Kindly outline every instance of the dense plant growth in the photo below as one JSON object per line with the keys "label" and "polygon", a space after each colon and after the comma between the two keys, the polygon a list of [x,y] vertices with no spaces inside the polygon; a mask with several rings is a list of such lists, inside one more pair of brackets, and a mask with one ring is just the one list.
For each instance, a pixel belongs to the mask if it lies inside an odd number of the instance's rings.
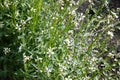
{"label": "dense plant growth", "polygon": [[114,7],[112,0],[103,0],[99,1],[91,0],[87,2],[84,0],[26,0],[0,0],[0,80],[58,80],[119,80],[120,70],[120,65],[119,61],[120,57],[119,50],[118,46],[120,45],[119,40],[120,42],[119,32],[120,34],[120,23],[119,19],[120,11],[119,5]]}

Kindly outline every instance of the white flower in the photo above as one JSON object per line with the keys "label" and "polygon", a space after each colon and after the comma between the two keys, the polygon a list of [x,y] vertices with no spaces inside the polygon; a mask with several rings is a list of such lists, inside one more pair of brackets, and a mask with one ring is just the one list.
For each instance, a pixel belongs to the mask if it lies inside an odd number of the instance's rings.
{"label": "white flower", "polygon": [[26,21],[24,20],[19,21],[23,24],[21,25],[25,25],[26,23]]}
{"label": "white flower", "polygon": [[69,75],[66,79],[65,77],[65,80],[72,80],[72,77],[71,79]]}
{"label": "white flower", "polygon": [[65,7],[61,7],[61,10],[65,9],[63,8]]}
{"label": "white flower", "polygon": [[99,19],[103,18],[101,16],[97,16],[98,20]]}
{"label": "white flower", "polygon": [[79,21],[83,20],[85,17],[86,16],[82,13],[81,12]]}
{"label": "white flower", "polygon": [[58,18],[57,17],[53,17],[53,20],[58,20]]}
{"label": "white flower", "polygon": [[21,27],[21,25],[16,24],[15,30],[16,28],[19,32],[21,29],[20,25]]}
{"label": "white flower", "polygon": [[73,35],[73,30],[69,30],[68,33],[68,34]]}
{"label": "white flower", "polygon": [[3,52],[6,54],[10,52],[11,51],[10,48],[4,48]]}
{"label": "white flower", "polygon": [[74,4],[70,3],[70,7],[71,6]]}
{"label": "white flower", "polygon": [[49,27],[52,29],[54,29],[54,27]]}
{"label": "white flower", "polygon": [[53,69],[53,67],[54,66],[50,65],[49,66],[45,68],[48,76],[49,78]]}
{"label": "white flower", "polygon": [[74,15],[76,15],[76,9],[72,10],[69,12],[69,14]]}
{"label": "white flower", "polygon": [[10,4],[9,0],[5,0],[4,3],[5,7],[7,7],[8,8],[11,3]]}
{"label": "white flower", "polygon": [[114,54],[110,53],[107,55],[110,57],[114,57]]}
{"label": "white flower", "polygon": [[74,0],[70,0],[70,6],[75,5],[76,5],[76,2]]}
{"label": "white flower", "polygon": [[16,17],[20,15],[18,9],[16,12],[15,10]]}
{"label": "white flower", "polygon": [[71,39],[65,39],[64,42],[64,44],[68,45],[66,46],[70,46],[74,45],[74,41]]}
{"label": "white flower", "polygon": [[94,57],[92,59],[93,62],[97,61],[97,59],[98,58]]}
{"label": "white flower", "polygon": [[31,56],[26,56],[24,52],[23,54],[23,58],[24,62],[25,63],[32,58],[32,54]]}
{"label": "white flower", "polygon": [[108,1],[106,0],[105,3],[106,7],[108,5]]}
{"label": "white flower", "polygon": [[49,66],[47,67],[46,68],[47,73],[48,72],[52,72],[52,68],[53,67]]}
{"label": "white flower", "polygon": [[111,40],[114,36],[113,32],[109,31],[108,30],[108,35],[110,36]]}
{"label": "white flower", "polygon": [[58,2],[59,4],[64,5],[64,1],[62,0],[58,0]]}
{"label": "white flower", "polygon": [[47,54],[50,54],[48,55],[52,54],[53,55],[54,54],[53,49],[54,48],[49,48]]}

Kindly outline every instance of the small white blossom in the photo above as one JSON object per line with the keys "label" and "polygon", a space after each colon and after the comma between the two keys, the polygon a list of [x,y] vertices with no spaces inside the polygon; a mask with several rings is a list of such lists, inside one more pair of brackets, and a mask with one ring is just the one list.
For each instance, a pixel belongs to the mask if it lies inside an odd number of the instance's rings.
{"label": "small white blossom", "polygon": [[21,25],[16,24],[15,30],[16,28],[19,32],[21,29],[20,25],[21,27]]}
{"label": "small white blossom", "polygon": [[107,55],[110,57],[114,57],[114,54],[110,53]]}
{"label": "small white blossom", "polygon": [[25,25],[26,23],[26,21],[25,20],[21,20],[22,25]]}
{"label": "small white blossom", "polygon": [[82,13],[81,12],[79,21],[83,20],[85,17],[86,16]]}
{"label": "small white blossom", "polygon": [[54,53],[53,48],[49,48],[47,54],[50,54],[48,55],[52,54],[53,56]]}
{"label": "small white blossom", "polygon": [[105,2],[106,7],[108,4],[109,4],[107,0]]}
{"label": "small white blossom", "polygon": [[72,39],[65,39],[64,42],[64,44],[68,45],[66,46],[70,46],[74,45],[74,40]]}
{"label": "small white blossom", "polygon": [[10,48],[4,48],[3,52],[6,54],[10,52],[11,51]]}
{"label": "small white blossom", "polygon": [[73,35],[73,30],[69,30],[68,33],[68,34]]}
{"label": "small white blossom", "polygon": [[65,9],[63,8],[65,7],[61,7],[61,10]]}
{"label": "small white blossom", "polygon": [[93,62],[97,61],[97,59],[98,58],[94,57],[92,59]]}
{"label": "small white blossom", "polygon": [[46,72],[52,72],[52,68],[53,67],[50,66],[46,67]]}
{"label": "small white blossom", "polygon": [[69,75],[66,79],[65,77],[65,80],[72,80],[72,77],[71,79]]}
{"label": "small white blossom", "polygon": [[109,31],[108,30],[108,35],[110,36],[111,40],[114,36],[113,32]]}
{"label": "small white blossom", "polygon": [[53,17],[53,20],[58,20],[58,18],[57,17]]}
{"label": "small white blossom", "polygon": [[54,27],[49,27],[52,29],[54,29]]}
{"label": "small white blossom", "polygon": [[4,3],[5,7],[9,7],[9,5],[12,4],[8,1],[10,0],[5,0]]}
{"label": "small white blossom", "polygon": [[24,52],[23,55],[23,59],[24,63],[25,63],[32,58],[32,54],[31,56],[26,56]]}
{"label": "small white blossom", "polygon": [[70,6],[74,5],[70,3]]}
{"label": "small white blossom", "polygon": [[20,15],[18,10],[15,12],[16,16],[16,17]]}
{"label": "small white blossom", "polygon": [[75,10],[70,10],[69,14],[74,15],[76,15],[76,10],[74,9]]}
{"label": "small white blossom", "polygon": [[64,5],[64,1],[62,0],[58,0],[58,2],[59,4]]}
{"label": "small white blossom", "polygon": [[50,65],[45,68],[48,76],[49,78],[53,69],[53,66]]}
{"label": "small white blossom", "polygon": [[97,16],[98,20],[99,19],[103,18],[101,16]]}
{"label": "small white blossom", "polygon": [[76,2],[74,0],[70,0],[70,6],[76,5]]}

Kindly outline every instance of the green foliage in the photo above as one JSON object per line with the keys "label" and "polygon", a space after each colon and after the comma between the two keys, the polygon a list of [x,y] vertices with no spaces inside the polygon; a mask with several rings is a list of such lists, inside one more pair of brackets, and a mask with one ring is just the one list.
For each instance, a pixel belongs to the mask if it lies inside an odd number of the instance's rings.
{"label": "green foliage", "polygon": [[[18,79],[19,80],[85,80],[114,79],[119,79],[119,73],[115,71],[119,68],[120,64],[118,64],[118,60],[113,57],[120,56],[115,54],[115,44],[110,45],[109,43],[112,37],[113,37],[112,32],[114,29],[114,27],[120,22],[115,20],[119,12],[114,12],[109,9],[106,0],[102,0],[100,7],[92,7],[92,2],[84,14],[78,13],[76,9],[86,0],[79,0],[78,3],[73,1],[61,0],[0,0],[0,80],[14,80]],[[91,8],[95,12],[92,16],[89,12]],[[106,13],[104,13],[104,8]]]}

